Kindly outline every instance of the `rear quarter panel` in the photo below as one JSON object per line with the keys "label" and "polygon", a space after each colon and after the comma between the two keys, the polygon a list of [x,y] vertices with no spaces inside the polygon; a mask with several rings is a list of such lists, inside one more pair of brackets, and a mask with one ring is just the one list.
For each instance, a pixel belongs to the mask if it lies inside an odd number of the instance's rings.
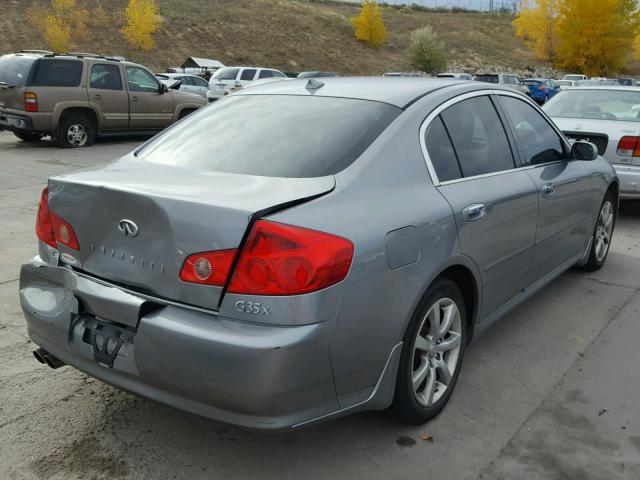
{"label": "rear quarter panel", "polygon": [[[416,306],[432,280],[450,264],[465,263],[472,269],[476,268],[469,259],[460,255],[457,243],[457,233],[450,206],[432,185],[419,144],[419,128],[422,121],[435,106],[448,98],[434,94],[427,99],[420,100],[397,118],[356,162],[336,176],[336,188],[332,193],[313,201],[271,216],[274,220],[332,233],[350,239],[355,245],[354,259],[348,276],[343,283],[343,290],[331,340],[331,355],[338,397],[343,408],[366,398],[378,379],[393,347],[402,341],[405,330]],[[391,268],[389,255],[388,234],[404,227],[415,233],[402,238],[415,238],[416,260],[406,265]]]}

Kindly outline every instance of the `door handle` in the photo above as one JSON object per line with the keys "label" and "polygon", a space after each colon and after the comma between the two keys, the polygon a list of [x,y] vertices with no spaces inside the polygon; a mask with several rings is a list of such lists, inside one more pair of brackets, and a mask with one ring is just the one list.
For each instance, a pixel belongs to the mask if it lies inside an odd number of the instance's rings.
{"label": "door handle", "polygon": [[131,101],[136,102],[137,102],[138,98],[137,96],[132,96],[131,99]]}
{"label": "door handle", "polygon": [[481,219],[487,215],[487,208],[485,204],[477,203],[479,204],[473,204],[466,207],[462,210],[462,214],[464,222],[471,222],[476,221]]}
{"label": "door handle", "polygon": [[95,94],[94,93],[93,98],[98,100],[101,99],[101,95],[99,94]]}
{"label": "door handle", "polygon": [[544,184],[541,189],[543,196],[548,196],[554,193],[555,188],[554,184]]}

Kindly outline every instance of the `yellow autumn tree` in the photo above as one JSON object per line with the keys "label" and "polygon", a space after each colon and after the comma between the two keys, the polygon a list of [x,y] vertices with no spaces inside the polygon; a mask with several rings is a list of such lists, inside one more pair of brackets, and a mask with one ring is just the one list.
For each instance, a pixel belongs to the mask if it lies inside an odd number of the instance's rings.
{"label": "yellow autumn tree", "polygon": [[86,25],[89,14],[85,4],[76,0],[51,0],[47,7],[37,2],[27,9],[27,17],[29,25],[36,29],[41,31],[44,40],[50,49],[56,52],[67,52],[73,47],[76,39],[85,39],[87,30]]}
{"label": "yellow autumn tree", "polygon": [[133,46],[142,50],[149,50],[154,48],[154,41],[152,35],[158,28],[159,24],[158,14],[159,12],[154,0],[129,0],[125,13],[126,25],[123,27],[122,32],[127,42]]}
{"label": "yellow autumn tree", "polygon": [[638,26],[637,0],[561,0],[556,31],[558,42],[556,53],[558,66],[564,69],[583,73],[590,76],[609,75],[617,73],[625,64],[631,56]]}
{"label": "yellow autumn tree", "polygon": [[383,44],[386,39],[386,31],[379,5],[373,0],[363,0],[359,15],[351,19],[352,25],[354,29],[356,39],[367,43],[370,47],[378,48]]}
{"label": "yellow autumn tree", "polygon": [[541,60],[554,61],[557,43],[556,28],[559,12],[560,0],[524,0],[521,4],[518,16],[513,22],[516,31],[516,35],[524,38],[532,49],[535,57]]}

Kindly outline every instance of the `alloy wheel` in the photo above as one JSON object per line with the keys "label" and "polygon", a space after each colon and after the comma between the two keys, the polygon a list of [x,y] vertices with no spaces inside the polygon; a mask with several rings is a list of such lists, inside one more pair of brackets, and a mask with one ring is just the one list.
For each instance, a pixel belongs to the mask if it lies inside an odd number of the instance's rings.
{"label": "alloy wheel", "polygon": [[67,130],[67,139],[70,145],[77,146],[82,146],[86,144],[88,137],[85,127],[81,124],[72,124]]}
{"label": "alloy wheel", "polygon": [[609,249],[613,226],[614,212],[612,202],[608,199],[603,205],[600,212],[597,223],[595,237],[595,255],[596,259],[599,263],[603,261]]}
{"label": "alloy wheel", "polygon": [[452,381],[460,354],[462,335],[462,324],[460,312],[456,303],[449,298],[442,298],[434,303],[423,318],[413,346],[413,360],[411,376],[414,395],[418,403],[422,406],[429,407],[436,403],[445,393]]}

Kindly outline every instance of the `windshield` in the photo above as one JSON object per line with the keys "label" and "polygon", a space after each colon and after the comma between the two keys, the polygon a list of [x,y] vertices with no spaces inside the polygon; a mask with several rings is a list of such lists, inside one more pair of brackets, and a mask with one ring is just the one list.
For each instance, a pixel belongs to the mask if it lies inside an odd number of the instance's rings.
{"label": "windshield", "polygon": [[499,83],[499,79],[498,75],[476,75],[474,78],[475,81],[479,81],[491,83]]}
{"label": "windshield", "polygon": [[557,83],[561,86],[566,86],[570,87],[573,86],[573,81],[567,80],[558,80]]}
{"label": "windshield", "polygon": [[197,111],[152,142],[140,152],[140,158],[152,162],[203,170],[261,176],[309,178],[336,174],[354,162],[360,155],[399,114],[402,110],[386,103],[342,98],[280,95],[238,95],[228,97]]}
{"label": "windshield", "polygon": [[27,80],[29,73],[31,67],[35,61],[35,57],[22,56],[10,54],[11,55],[5,55],[0,57],[0,83],[18,86],[24,86]]}
{"label": "windshield", "polygon": [[554,117],[594,119],[617,120],[639,122],[640,104],[640,91],[580,89],[562,91],[550,101],[543,108],[549,116]]}

